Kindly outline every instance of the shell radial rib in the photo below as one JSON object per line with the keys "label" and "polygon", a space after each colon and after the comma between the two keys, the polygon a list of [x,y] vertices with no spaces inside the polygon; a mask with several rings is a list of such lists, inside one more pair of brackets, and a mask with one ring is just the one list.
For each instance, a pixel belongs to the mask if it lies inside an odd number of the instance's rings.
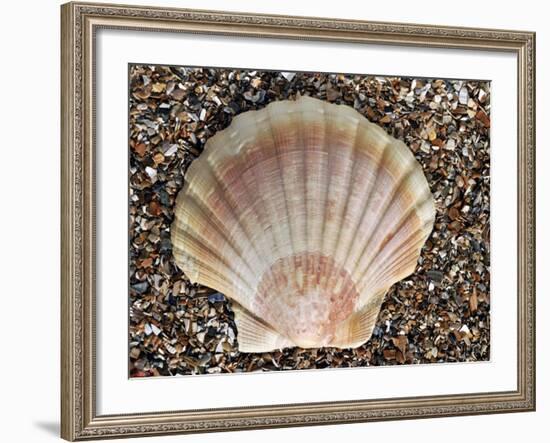
{"label": "shell radial rib", "polygon": [[395,139],[350,107],[302,96],[299,100],[273,102],[262,110],[246,112],[234,118],[230,126],[209,139],[202,154],[190,166],[177,199],[171,233],[175,261],[190,280],[220,291],[233,301],[239,350],[243,352],[263,352],[286,347],[357,347],[369,340],[385,294],[393,284],[413,273],[423,245],[432,230],[435,214],[433,198],[421,167],[405,144]]}

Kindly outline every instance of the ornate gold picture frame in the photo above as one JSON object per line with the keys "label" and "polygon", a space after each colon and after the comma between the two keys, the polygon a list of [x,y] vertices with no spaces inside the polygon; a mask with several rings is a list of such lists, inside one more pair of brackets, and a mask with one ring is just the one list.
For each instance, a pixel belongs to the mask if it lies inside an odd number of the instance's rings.
{"label": "ornate gold picture frame", "polygon": [[[62,100],[61,255],[62,282],[61,324],[61,436],[70,441],[114,437],[204,432],[345,423],[400,419],[530,411],[535,410],[535,34],[530,32],[465,28],[267,15],[84,3],[74,2],[61,7],[62,37],[61,46]],[[98,415],[96,381],[96,206],[95,121],[96,105],[95,36],[99,28],[126,31],[147,31],[244,37],[255,37],[328,42],[475,50],[513,53],[517,58],[517,165],[517,305],[517,388],[509,391],[417,396],[413,397],[223,408]]]}

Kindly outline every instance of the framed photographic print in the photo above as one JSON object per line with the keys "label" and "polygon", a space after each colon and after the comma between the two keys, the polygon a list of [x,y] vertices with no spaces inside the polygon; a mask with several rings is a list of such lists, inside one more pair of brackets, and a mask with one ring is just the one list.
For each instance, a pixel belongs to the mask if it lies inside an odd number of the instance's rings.
{"label": "framed photographic print", "polygon": [[535,35],[525,32],[83,3],[62,5],[62,437],[69,440],[293,426],[535,410],[534,141]]}

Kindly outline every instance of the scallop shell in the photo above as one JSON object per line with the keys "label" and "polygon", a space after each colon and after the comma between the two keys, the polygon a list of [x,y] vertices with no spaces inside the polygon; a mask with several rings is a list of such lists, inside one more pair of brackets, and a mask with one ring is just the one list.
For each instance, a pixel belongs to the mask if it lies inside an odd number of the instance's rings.
{"label": "scallop shell", "polygon": [[405,144],[392,137],[348,106],[333,104],[303,96],[297,100],[273,102],[262,110],[246,112],[234,118],[230,126],[209,139],[202,154],[188,168],[184,186],[177,198],[171,234],[175,261],[191,281],[216,289],[231,299],[237,325],[239,350],[243,352],[263,352],[286,347],[356,347],[369,340],[385,294],[393,284],[413,273],[422,247],[433,227],[435,212],[433,198],[421,167]]}

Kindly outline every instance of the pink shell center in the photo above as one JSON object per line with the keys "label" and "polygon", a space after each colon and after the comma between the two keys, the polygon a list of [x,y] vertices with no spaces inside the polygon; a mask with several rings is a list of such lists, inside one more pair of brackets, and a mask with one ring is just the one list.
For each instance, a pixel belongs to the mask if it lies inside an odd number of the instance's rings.
{"label": "pink shell center", "polygon": [[256,312],[281,334],[289,338],[297,345],[303,347],[319,346],[319,342],[327,346],[334,337],[338,325],[352,314],[359,295],[349,273],[330,257],[314,252],[305,252],[277,260],[263,276],[258,286],[255,301]]}

